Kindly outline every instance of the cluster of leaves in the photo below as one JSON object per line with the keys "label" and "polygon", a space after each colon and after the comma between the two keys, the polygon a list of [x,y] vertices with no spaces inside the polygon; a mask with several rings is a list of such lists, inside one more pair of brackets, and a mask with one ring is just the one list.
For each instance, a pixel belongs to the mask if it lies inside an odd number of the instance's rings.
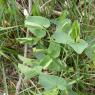
{"label": "cluster of leaves", "polygon": [[[78,95],[72,89],[72,85],[82,78],[84,76],[78,76],[76,80],[69,80],[61,77],[60,78],[58,74],[56,77],[57,72],[65,72],[66,68],[65,64],[61,56],[65,56],[63,52],[65,52],[65,49],[67,49],[66,52],[68,52],[68,51],[72,53],[73,52],[77,55],[81,54],[85,51],[84,50],[88,48],[88,44],[85,40],[81,39],[80,25],[78,21],[74,21],[73,24],[70,19],[65,18],[62,16],[58,18],[54,19],[51,20],[41,16],[28,16],[25,21],[25,25],[27,28],[33,35],[27,38],[17,38],[17,39],[21,44],[25,44],[26,43],[30,45],[35,45],[37,46],[33,48],[33,59],[25,58],[24,57],[20,55],[18,56],[19,58],[23,63],[23,64],[18,63],[18,67],[22,74],[24,74],[24,79],[27,80],[36,76],[37,77],[38,75],[38,80],[39,80],[38,84],[40,84],[44,89],[45,90],[41,93],[37,94],[38,95],[59,95],[60,92],[60,95]],[[53,23],[56,26],[55,31],[52,31],[52,35],[51,33],[50,35],[49,28]],[[48,42],[48,46],[43,45]],[[44,44],[44,40],[46,40],[45,42]],[[51,74],[48,73],[51,72]],[[56,75],[51,75],[54,74]],[[45,71],[47,72],[44,72]]]}
{"label": "cluster of leaves", "polygon": [[[23,24],[23,17],[20,13],[20,12],[16,6],[16,1],[21,1],[19,0],[0,0],[0,26],[1,24],[0,31],[0,59],[2,62],[2,64],[7,62],[3,62],[3,60],[2,56],[4,57],[4,61],[6,57],[9,60],[13,63],[18,63],[18,67],[20,71],[24,76],[24,80],[28,80],[32,79],[34,83],[38,86],[32,89],[34,95],[83,95],[87,94],[84,92],[86,92],[90,95],[89,93],[90,89],[92,93],[94,93],[92,88],[94,88],[95,84],[94,74],[93,74],[95,70],[95,44],[94,35],[95,35],[94,31],[95,26],[92,26],[95,22],[93,18],[94,12],[90,12],[94,10],[94,2],[92,5],[92,0],[52,0],[52,2],[51,3],[46,5],[44,9],[45,9],[44,13],[41,14],[41,12],[39,6],[40,6],[42,2],[46,2],[46,0],[34,0],[33,3],[34,1],[32,8],[32,15],[34,16],[30,16],[25,19],[25,27],[30,31],[30,35],[27,39],[26,37],[22,38],[21,39],[22,35],[19,35],[18,31],[23,34],[26,29],[22,28],[22,31],[19,28],[15,28],[17,27],[21,24]],[[18,41],[22,44],[24,44],[22,46],[27,43],[30,47],[31,45],[33,51],[31,51],[32,55],[31,58],[24,58],[23,56],[19,55],[18,54],[18,50],[20,51],[20,49],[17,43],[16,45],[16,40]],[[66,9],[70,14],[69,16],[70,20],[66,17],[67,13],[67,11],[64,11],[62,15],[60,17],[56,18],[52,11],[57,9],[58,6],[58,10],[62,11]],[[54,18],[56,19],[50,19],[38,15],[43,15],[49,17]],[[15,47],[16,46],[18,47],[16,51],[14,51]],[[21,88],[23,91],[19,92],[22,94],[21,92],[27,92]],[[18,62],[17,55],[20,60],[20,62]],[[7,66],[10,69],[11,64]],[[9,32],[12,36],[11,37],[9,36]],[[21,47],[21,52],[24,49],[22,48]],[[16,37],[18,38],[15,40],[14,38]],[[12,41],[14,41],[14,44],[12,44]],[[3,83],[7,85],[7,82]],[[79,2],[77,4],[77,1],[81,1]],[[80,23],[78,21],[84,22]],[[37,81],[34,79],[37,78]],[[6,79],[10,79],[9,77]],[[80,28],[81,25],[81,30]],[[7,34],[6,36],[4,35]]]}

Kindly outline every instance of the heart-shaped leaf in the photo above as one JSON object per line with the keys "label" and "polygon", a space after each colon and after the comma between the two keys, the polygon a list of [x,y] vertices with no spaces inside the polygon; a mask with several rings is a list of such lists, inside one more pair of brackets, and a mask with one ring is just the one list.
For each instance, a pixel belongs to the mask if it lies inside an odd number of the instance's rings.
{"label": "heart-shaped leaf", "polygon": [[62,90],[66,89],[67,85],[67,81],[66,83],[65,79],[61,78],[57,76],[44,74],[40,74],[39,79],[39,83],[43,86],[45,90],[49,90],[54,88],[58,88],[58,89]]}
{"label": "heart-shaped leaf", "polygon": [[81,39],[79,42],[67,43],[79,54],[80,54],[88,47],[88,43],[85,41]]}
{"label": "heart-shaped leaf", "polygon": [[57,58],[52,60],[54,61],[49,65],[48,69],[51,71],[56,72],[63,71],[61,70],[65,68],[64,67],[60,59]]}
{"label": "heart-shaped leaf", "polygon": [[38,28],[36,27],[41,28],[43,29],[43,27],[48,28],[50,26],[50,22],[47,18],[40,16],[30,16],[26,18],[25,22],[25,26],[30,27],[35,27]]}
{"label": "heart-shaped leaf", "polygon": [[58,57],[60,54],[60,49],[61,51],[60,46],[60,44],[53,42],[51,42],[48,49],[48,53],[54,58]]}
{"label": "heart-shaped leaf", "polygon": [[18,55],[18,57],[23,63],[24,64],[29,65],[27,66],[32,66],[32,65],[37,63],[35,59],[25,58],[24,56]]}
{"label": "heart-shaped leaf", "polygon": [[29,67],[23,64],[18,64],[18,67],[22,74],[24,74],[25,78],[23,79],[27,80],[35,76],[40,74],[42,69],[42,67],[41,66]]}
{"label": "heart-shaped leaf", "polygon": [[71,39],[70,35],[67,34],[63,32],[55,32],[52,37],[55,39],[55,42],[60,43],[66,44],[74,41]]}
{"label": "heart-shaped leaf", "polygon": [[46,35],[46,31],[40,28],[29,28],[27,29],[31,31],[29,32],[32,32],[36,37],[41,38],[45,36]]}

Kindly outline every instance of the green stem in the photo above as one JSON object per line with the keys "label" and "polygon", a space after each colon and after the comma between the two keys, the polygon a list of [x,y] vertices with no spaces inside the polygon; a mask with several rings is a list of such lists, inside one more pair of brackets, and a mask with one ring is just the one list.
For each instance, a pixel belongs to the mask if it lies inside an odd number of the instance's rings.
{"label": "green stem", "polygon": [[8,93],[8,88],[6,78],[5,71],[3,63],[2,62],[2,66],[3,78],[4,87],[6,95],[10,95]]}

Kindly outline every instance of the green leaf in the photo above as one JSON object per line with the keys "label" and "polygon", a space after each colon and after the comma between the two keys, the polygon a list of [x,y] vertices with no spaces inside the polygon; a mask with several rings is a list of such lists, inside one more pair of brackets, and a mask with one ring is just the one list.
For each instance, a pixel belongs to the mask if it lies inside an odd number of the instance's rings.
{"label": "green leaf", "polygon": [[94,54],[95,56],[95,44],[93,44],[89,46],[85,51],[85,52],[89,59],[90,58],[92,61],[93,59]]}
{"label": "green leaf", "polygon": [[71,86],[69,87],[64,91],[61,91],[60,95],[79,95],[77,93],[73,91]]}
{"label": "green leaf", "polygon": [[26,38],[16,38],[16,40],[20,42],[22,44],[29,43],[33,42],[33,38],[28,38],[30,37]]}
{"label": "green leaf", "polygon": [[18,57],[23,63],[24,65],[24,63],[28,65],[32,65],[34,63],[34,59],[25,58],[24,56],[18,55]]}
{"label": "green leaf", "polygon": [[32,8],[32,12],[33,16],[36,16],[41,14],[40,11],[40,7],[39,9],[40,4],[39,0],[35,0],[33,3]]}
{"label": "green leaf", "polygon": [[30,45],[36,45],[37,43],[40,39],[36,37],[27,37],[23,38],[16,38],[17,41],[21,43],[19,44],[25,44],[26,43]]}
{"label": "green leaf", "polygon": [[71,28],[71,23],[69,22],[67,23],[63,26],[62,27],[62,31],[68,33],[69,33],[69,32]]}
{"label": "green leaf", "polygon": [[62,26],[64,22],[65,20],[65,22],[70,21],[71,22],[68,18],[67,20],[68,11],[66,9],[63,13],[62,11],[62,14],[57,18],[50,21],[58,26],[62,25],[60,26]]}
{"label": "green leaf", "polygon": [[24,74],[25,78],[23,79],[27,80],[31,78],[40,74],[42,69],[42,67],[41,66],[29,67],[23,64],[18,64],[18,67],[22,74]]}
{"label": "green leaf", "polygon": [[48,49],[48,53],[54,58],[58,57],[60,54],[61,49],[60,48],[60,44],[53,42],[51,42]]}
{"label": "green leaf", "polygon": [[40,60],[44,58],[45,56],[45,54],[41,52],[37,52],[36,51],[35,56],[37,59],[38,60]]}
{"label": "green leaf", "polygon": [[70,93],[67,95],[79,95],[77,93],[72,90],[68,92]]}
{"label": "green leaf", "polygon": [[71,24],[71,20],[70,19],[58,20],[60,19],[55,19],[50,21],[58,26],[56,27],[61,27],[67,24]]}
{"label": "green leaf", "polygon": [[87,41],[89,45],[87,49],[85,50],[85,54],[86,54],[89,59],[90,57],[90,60],[95,62],[95,44],[94,35],[92,34],[93,35],[88,37],[87,35],[86,41]]}
{"label": "green leaf", "polygon": [[50,22],[47,18],[40,16],[31,16],[27,17],[27,19],[25,21],[25,26],[30,27],[42,28],[43,30],[44,27],[47,28],[50,26]]}
{"label": "green leaf", "polygon": [[80,42],[67,43],[78,53],[79,54],[80,54],[88,47],[88,43],[85,41],[81,39]]}
{"label": "green leaf", "polygon": [[62,32],[56,32],[53,34],[53,38],[55,39],[55,42],[65,44],[67,44],[71,47],[79,54],[80,54],[88,47],[88,43],[85,41],[81,39],[79,40],[81,41],[76,42],[68,35],[66,33]]}
{"label": "green leaf", "polygon": [[36,37],[41,38],[45,36],[46,35],[46,31],[40,28],[29,28],[27,29],[31,31],[29,32],[32,32]]}
{"label": "green leaf", "polygon": [[71,20],[67,19],[64,20],[60,22],[58,23],[60,24],[56,23],[58,24],[57,27],[57,31],[62,29],[63,32],[69,32],[69,31],[71,27]]}
{"label": "green leaf", "polygon": [[43,95],[58,95],[59,90],[56,88],[49,90],[44,92]]}
{"label": "green leaf", "polygon": [[64,10],[60,16],[59,18],[58,16],[59,21],[65,20],[66,19],[68,14],[69,14],[67,10]]}
{"label": "green leaf", "polygon": [[51,71],[56,72],[63,71],[61,70],[65,68],[64,67],[60,59],[57,58],[52,60],[54,61],[49,65],[48,69]]}
{"label": "green leaf", "polygon": [[41,93],[37,94],[35,95],[44,95]]}
{"label": "green leaf", "polygon": [[59,32],[64,32],[68,33],[70,31],[71,27],[71,20],[67,19],[61,20],[61,21],[57,19],[51,20],[51,22],[55,24],[56,24],[56,31]]}
{"label": "green leaf", "polygon": [[46,56],[40,61],[40,65],[43,66],[43,69],[49,68],[47,67],[52,63],[53,59],[49,56],[48,55]]}
{"label": "green leaf", "polygon": [[67,34],[63,32],[55,32],[52,37],[55,39],[55,42],[65,44],[73,42],[73,41],[70,36],[70,35]]}
{"label": "green leaf", "polygon": [[73,38],[76,42],[77,41],[79,40],[80,32],[80,26],[78,22],[79,21],[74,21],[73,26],[72,24],[71,34],[72,40]]}
{"label": "green leaf", "polygon": [[66,89],[67,85],[67,82],[62,78],[57,76],[44,74],[40,74],[39,77],[39,83],[43,86],[45,90],[49,90],[54,88],[58,88],[58,89],[62,90]]}

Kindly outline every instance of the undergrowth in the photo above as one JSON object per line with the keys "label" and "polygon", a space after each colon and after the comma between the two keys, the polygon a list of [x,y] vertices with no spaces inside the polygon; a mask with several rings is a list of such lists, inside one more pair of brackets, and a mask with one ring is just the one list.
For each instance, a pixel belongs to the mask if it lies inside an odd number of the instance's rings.
{"label": "undergrowth", "polygon": [[[0,94],[3,95],[94,95],[95,93],[95,37],[94,39],[95,31],[95,18],[94,20],[95,15],[94,11],[95,9],[94,4],[95,6],[95,0],[37,0],[33,0],[32,5],[28,4],[28,0],[0,0],[0,73]],[[31,5],[30,8],[32,10],[29,10],[29,5]]]}

